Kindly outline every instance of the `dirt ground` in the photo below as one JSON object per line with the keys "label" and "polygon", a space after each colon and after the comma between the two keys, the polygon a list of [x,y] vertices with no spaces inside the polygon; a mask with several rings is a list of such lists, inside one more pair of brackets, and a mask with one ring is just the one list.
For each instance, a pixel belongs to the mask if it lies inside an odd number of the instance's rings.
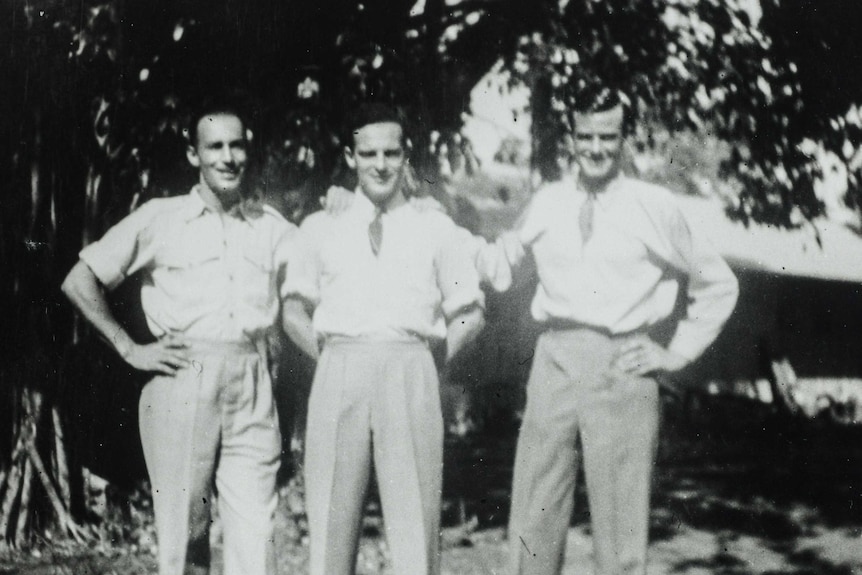
{"label": "dirt ground", "polygon": [[[656,478],[651,522],[650,575],[752,574],[835,575],[862,574],[862,435],[855,429],[837,428],[811,421],[789,421],[732,399],[712,401],[681,417],[668,410]],[[444,495],[443,572],[448,575],[490,575],[503,573],[506,557],[505,529],[515,434],[511,425],[489,426],[488,432],[448,444]],[[155,561],[145,540],[138,549],[110,548],[99,553],[53,553],[47,546],[40,556],[0,562],[0,574],[43,575],[155,574]],[[280,574],[307,572],[307,539],[300,492],[293,484],[282,489],[277,535]],[[567,547],[565,574],[592,575],[591,544],[585,491],[580,486]],[[378,505],[373,499],[369,504],[359,558],[359,575],[391,573]],[[217,529],[212,533],[216,548],[213,574],[221,573]]]}

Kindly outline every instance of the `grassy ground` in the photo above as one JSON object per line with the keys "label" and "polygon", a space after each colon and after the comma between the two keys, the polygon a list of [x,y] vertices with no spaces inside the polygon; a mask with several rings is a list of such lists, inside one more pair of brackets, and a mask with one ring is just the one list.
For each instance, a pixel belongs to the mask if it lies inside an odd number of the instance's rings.
{"label": "grassy ground", "polygon": [[[757,574],[836,575],[862,574],[862,440],[855,431],[807,422],[782,422],[754,405],[712,400],[699,406],[699,412],[683,419],[671,409],[665,422],[653,504],[649,574],[701,574],[750,575]],[[515,433],[506,429],[448,445],[444,511],[443,572],[450,575],[503,574],[506,556],[505,526]],[[0,574],[42,575],[55,574],[94,575],[111,573],[139,575],[155,573],[155,562],[145,539],[137,547],[102,545],[101,551],[43,546],[41,557],[21,556],[0,563]],[[282,491],[277,532],[280,574],[307,572],[307,539],[300,492],[293,484]],[[373,500],[369,505],[359,557],[358,574],[391,573],[378,505]],[[583,488],[578,489],[576,511],[568,537],[566,574],[592,574],[589,520]],[[214,573],[221,573],[217,549]],[[218,544],[218,530],[212,536]]]}

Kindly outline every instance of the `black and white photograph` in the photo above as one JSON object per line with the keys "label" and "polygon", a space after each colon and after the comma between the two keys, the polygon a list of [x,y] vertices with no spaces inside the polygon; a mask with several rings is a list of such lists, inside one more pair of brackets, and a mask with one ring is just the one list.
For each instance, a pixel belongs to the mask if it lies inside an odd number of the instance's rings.
{"label": "black and white photograph", "polygon": [[846,0],[0,0],[0,575],[862,575],[862,2]]}

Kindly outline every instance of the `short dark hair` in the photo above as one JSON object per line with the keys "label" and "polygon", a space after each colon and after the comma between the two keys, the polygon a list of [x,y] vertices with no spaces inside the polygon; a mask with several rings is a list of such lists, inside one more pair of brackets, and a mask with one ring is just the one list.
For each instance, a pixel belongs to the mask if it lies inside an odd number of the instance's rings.
{"label": "short dark hair", "polygon": [[402,127],[402,145],[407,141],[407,124],[403,112],[393,105],[382,102],[367,102],[358,106],[351,116],[348,122],[349,133],[346,135],[345,144],[351,147],[355,144],[354,138],[356,133],[362,128],[371,124],[386,123],[395,123]]}
{"label": "short dark hair", "polygon": [[189,121],[187,134],[189,143],[193,146],[197,146],[197,128],[201,119],[208,116],[221,115],[228,115],[237,117],[240,121],[243,127],[244,137],[246,131],[250,125],[248,112],[246,106],[240,102],[239,97],[229,96],[214,96],[206,100],[196,107],[190,117]]}
{"label": "short dark hair", "polygon": [[602,85],[594,85],[585,89],[575,98],[570,120],[573,130],[575,126],[574,114],[588,114],[607,111],[622,105],[623,112],[622,133],[625,137],[634,131],[636,112],[633,99],[623,92]]}

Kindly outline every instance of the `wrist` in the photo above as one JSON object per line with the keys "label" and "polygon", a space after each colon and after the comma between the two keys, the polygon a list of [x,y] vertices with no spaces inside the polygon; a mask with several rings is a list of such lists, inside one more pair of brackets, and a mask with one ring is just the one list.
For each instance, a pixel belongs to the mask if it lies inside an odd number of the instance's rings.
{"label": "wrist", "polygon": [[127,360],[131,355],[136,345],[134,341],[129,336],[122,331],[115,336],[113,341],[114,347],[119,356],[125,360]]}

